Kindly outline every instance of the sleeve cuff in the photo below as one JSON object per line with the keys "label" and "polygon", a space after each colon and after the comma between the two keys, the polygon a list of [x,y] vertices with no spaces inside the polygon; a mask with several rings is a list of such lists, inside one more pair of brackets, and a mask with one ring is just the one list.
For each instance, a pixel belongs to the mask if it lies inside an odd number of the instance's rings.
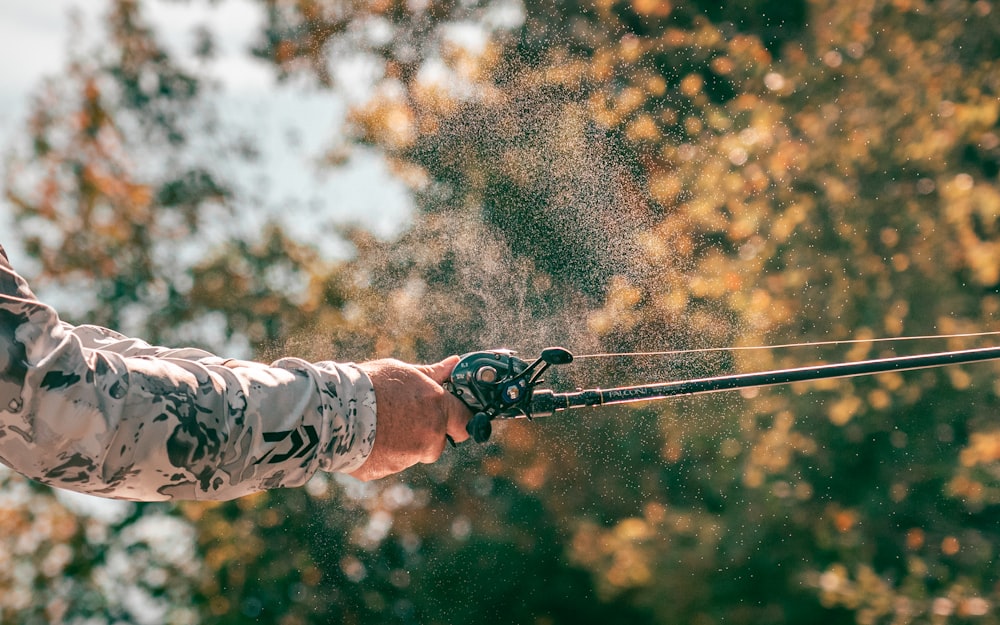
{"label": "sleeve cuff", "polygon": [[359,468],[364,464],[371,452],[375,441],[377,414],[374,386],[368,374],[354,363],[341,364],[329,362],[316,364],[323,369],[333,368],[337,371],[342,391],[346,435],[326,459],[329,464],[322,469],[332,472],[351,473]]}

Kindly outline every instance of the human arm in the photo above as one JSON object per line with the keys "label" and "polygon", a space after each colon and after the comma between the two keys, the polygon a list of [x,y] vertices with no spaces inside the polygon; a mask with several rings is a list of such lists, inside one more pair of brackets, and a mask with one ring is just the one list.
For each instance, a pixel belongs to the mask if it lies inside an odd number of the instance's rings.
{"label": "human arm", "polygon": [[[433,407],[418,406],[419,414],[405,414],[407,403],[396,400],[400,389],[379,379],[389,373],[383,367],[283,359],[270,365],[219,358],[201,350],[160,348],[95,326],[72,326],[61,321],[51,307],[39,302],[0,251],[0,461],[21,473],[54,486],[116,498],[151,500],[176,499],[230,499],[259,490],[303,484],[316,470],[354,472],[364,479],[385,476],[387,468],[430,458],[427,447],[437,447],[433,427],[443,446],[444,426]],[[400,453],[395,430],[422,449],[420,458]],[[415,368],[400,364],[424,395],[430,379]],[[434,426],[413,432],[396,425],[421,420],[426,412]],[[384,387],[378,398],[387,405],[380,416],[381,433],[376,437],[376,386]],[[373,465],[368,462],[374,444],[378,448]],[[386,463],[377,459],[396,454],[396,461]],[[419,392],[407,385],[403,395]]]}

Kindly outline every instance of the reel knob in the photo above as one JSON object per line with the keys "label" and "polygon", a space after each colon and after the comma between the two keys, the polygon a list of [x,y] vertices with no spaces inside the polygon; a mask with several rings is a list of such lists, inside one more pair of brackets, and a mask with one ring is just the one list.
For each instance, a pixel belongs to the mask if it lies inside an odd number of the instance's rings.
{"label": "reel knob", "polygon": [[543,350],[539,358],[542,361],[550,365],[557,365],[568,364],[572,362],[574,358],[571,352],[564,348],[560,347],[550,347]]}
{"label": "reel knob", "polygon": [[467,424],[466,429],[475,442],[480,443],[484,443],[488,441],[492,432],[492,424],[489,415],[483,412],[477,412]]}

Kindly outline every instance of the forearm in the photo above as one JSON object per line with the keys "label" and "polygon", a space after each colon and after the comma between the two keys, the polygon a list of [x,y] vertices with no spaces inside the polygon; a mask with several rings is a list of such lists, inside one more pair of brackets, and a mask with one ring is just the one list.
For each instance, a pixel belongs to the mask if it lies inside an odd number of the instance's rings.
{"label": "forearm", "polygon": [[224,360],[198,350],[171,350],[151,346],[93,326],[72,327],[60,322],[54,310],[37,301],[0,258],[0,460],[20,472],[51,485],[105,496],[147,500],[172,499],[229,499],[262,489],[301,485],[317,470],[350,471],[362,465],[372,447],[375,426],[374,395],[369,377],[354,366],[285,359],[268,366],[242,361]]}

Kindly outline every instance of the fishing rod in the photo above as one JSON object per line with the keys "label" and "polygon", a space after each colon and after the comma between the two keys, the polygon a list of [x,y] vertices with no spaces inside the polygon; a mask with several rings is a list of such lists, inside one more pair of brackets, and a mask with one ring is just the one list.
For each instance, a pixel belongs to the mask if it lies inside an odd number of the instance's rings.
{"label": "fishing rod", "polygon": [[537,388],[543,381],[541,376],[551,366],[572,363],[575,357],[563,347],[551,347],[543,350],[538,358],[530,363],[516,357],[512,351],[499,349],[465,354],[454,367],[446,388],[466,404],[474,414],[467,427],[470,436],[478,443],[486,442],[492,433],[492,420],[542,417],[572,409],[648,401],[666,398],[835,378],[840,378],[939,367],[1000,359],[1000,346],[800,367],[605,389],[598,388],[563,392]]}

